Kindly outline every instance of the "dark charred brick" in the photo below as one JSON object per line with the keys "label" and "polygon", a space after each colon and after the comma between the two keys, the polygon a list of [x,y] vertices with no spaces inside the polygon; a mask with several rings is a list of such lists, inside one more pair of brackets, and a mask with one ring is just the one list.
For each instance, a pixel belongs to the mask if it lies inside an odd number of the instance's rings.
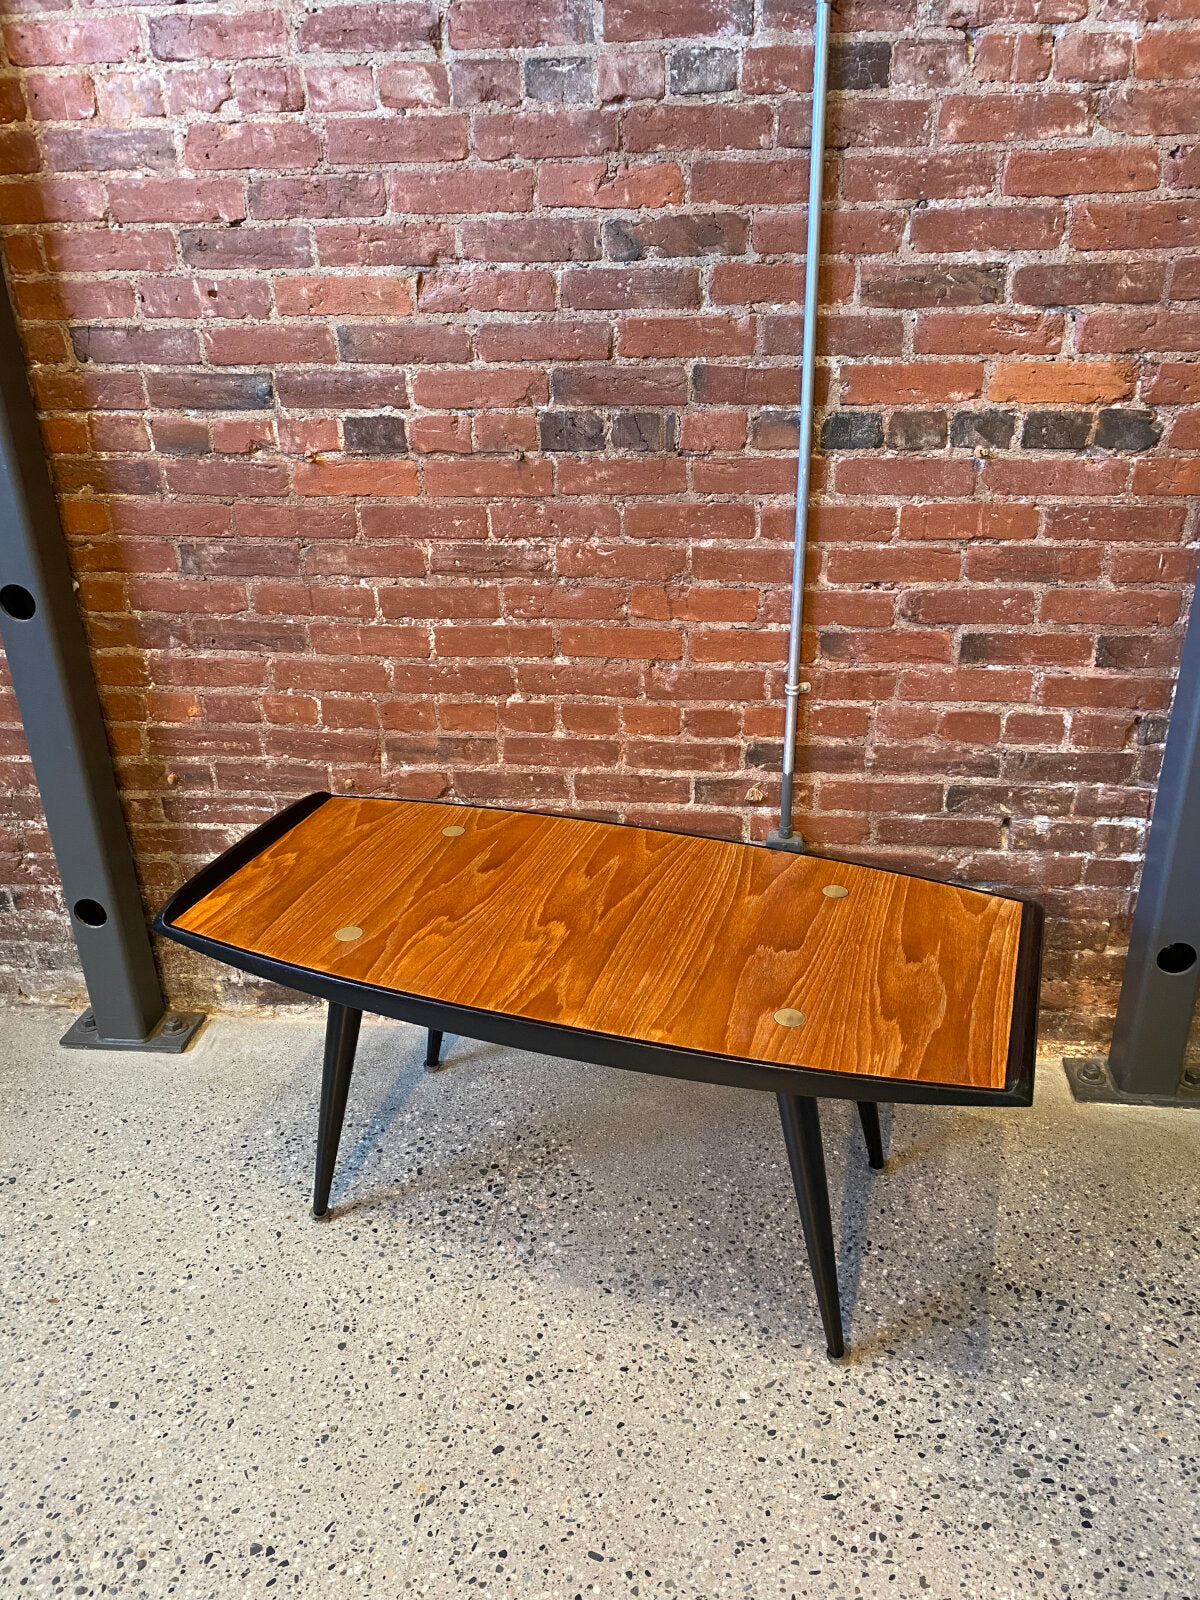
{"label": "dark charred brick", "polygon": [[671,94],[684,96],[726,93],[737,88],[738,72],[738,52],[718,48],[693,47],[672,52],[669,63],[669,84]]}
{"label": "dark charred brick", "polygon": [[822,450],[828,451],[870,449],[877,449],[883,445],[884,439],[881,417],[879,412],[849,410],[833,413],[822,422],[820,440]]}
{"label": "dark charred brick", "polygon": [[957,412],[951,420],[950,441],[954,447],[975,448],[980,445],[1001,449],[1010,447],[1014,437],[1017,419],[1015,412],[996,409]]}
{"label": "dark charred brick", "polygon": [[602,417],[596,412],[581,410],[566,411],[542,411],[539,416],[539,437],[542,450],[550,452],[577,452],[601,450],[604,446],[604,426]]}
{"label": "dark charred brick", "polygon": [[1054,451],[1078,451],[1086,448],[1091,433],[1093,418],[1089,411],[1056,411],[1033,411],[1026,416],[1022,432],[1022,445],[1027,449]]}
{"label": "dark charred brick", "polygon": [[1147,410],[1108,408],[1099,412],[1094,442],[1097,447],[1114,451],[1145,451],[1151,449],[1160,440],[1162,431],[1154,412]]}
{"label": "dark charred brick", "polygon": [[674,444],[674,415],[657,411],[621,411],[614,414],[611,431],[611,441],[614,449],[652,452],[672,449]]}
{"label": "dark charred brick", "polygon": [[588,103],[593,99],[595,90],[595,67],[593,61],[585,57],[533,57],[526,60],[524,68],[524,92],[529,99],[547,103]]}
{"label": "dark charred brick", "polygon": [[829,71],[829,87],[836,91],[866,90],[885,87],[889,85],[893,46],[887,41],[865,40],[831,44]]}
{"label": "dark charred brick", "polygon": [[933,450],[943,448],[947,442],[947,415],[944,411],[932,410],[916,411],[897,411],[893,413],[887,428],[887,441],[889,449],[897,451]]}
{"label": "dark charred brick", "polygon": [[355,454],[389,456],[404,454],[407,449],[405,420],[401,417],[386,415],[345,417],[343,429],[346,450]]}

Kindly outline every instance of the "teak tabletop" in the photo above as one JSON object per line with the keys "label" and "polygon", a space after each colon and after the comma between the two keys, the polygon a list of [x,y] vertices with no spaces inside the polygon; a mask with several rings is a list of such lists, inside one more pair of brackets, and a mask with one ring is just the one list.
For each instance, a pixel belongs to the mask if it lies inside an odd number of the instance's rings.
{"label": "teak tabletop", "polygon": [[764,1063],[984,1090],[1005,1088],[1022,912],[1021,901],[910,876],[752,845],[564,817],[445,804],[334,797],[328,799],[174,919],[173,926],[233,948],[346,980],[441,1002],[608,1035]]}

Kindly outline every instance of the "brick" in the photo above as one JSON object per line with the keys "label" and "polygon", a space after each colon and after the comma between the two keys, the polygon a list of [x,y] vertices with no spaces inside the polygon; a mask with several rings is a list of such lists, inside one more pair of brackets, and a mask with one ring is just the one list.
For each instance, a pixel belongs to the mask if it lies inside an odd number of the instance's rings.
{"label": "brick", "polygon": [[266,179],[251,183],[248,189],[248,215],[256,220],[287,220],[298,217],[332,218],[337,217],[369,217],[383,215],[388,206],[385,182],[380,174],[367,175],[331,177],[317,175],[289,178]]}
{"label": "brick", "polygon": [[[466,362],[470,357],[470,344],[467,330],[461,326],[419,321],[398,326],[391,317],[385,324],[351,324],[338,326],[338,353],[344,362],[405,365],[414,363]],[[359,302],[360,311],[371,303],[364,297]]]}
{"label": "brick", "polygon": [[394,497],[416,495],[419,488],[417,468],[411,461],[374,459],[369,462],[341,461],[301,462],[296,465],[294,473],[295,492],[302,496],[340,497],[345,496]]}
{"label": "brick", "polygon": [[533,205],[534,175],[532,170],[472,170],[459,172],[401,172],[393,174],[390,181],[391,209],[399,213],[423,215],[475,214],[479,212],[528,212]]}
{"label": "brick", "polygon": [[900,531],[901,539],[932,540],[1022,540],[1036,538],[1039,519],[1036,506],[1013,506],[967,502],[962,504],[905,506],[901,508]]}
{"label": "brick", "polygon": [[[305,105],[305,92],[304,83],[298,68],[289,64],[285,66],[253,65],[236,68],[232,75],[232,87],[238,103],[239,111],[244,115],[303,110]],[[152,111],[142,111],[143,115],[156,114]]]}
{"label": "brick", "polygon": [[[950,362],[920,361],[908,363],[881,362],[858,366],[848,365],[843,369],[843,398],[849,405],[890,404],[908,404],[928,401],[941,402],[970,399],[980,394],[983,384],[982,363],[963,361]],[[993,381],[993,398],[1004,398],[995,394]]]}
{"label": "brick", "polygon": [[637,660],[680,660],[684,654],[681,634],[675,629],[624,626],[610,628],[591,626],[564,625],[561,629],[561,651],[566,656]]}
{"label": "brick", "polygon": [[[277,11],[242,12],[232,16],[220,10],[200,12],[189,6],[186,12],[174,12],[150,18],[149,29],[151,50],[160,61],[238,60],[282,55],[288,45],[283,16]],[[100,59],[123,59],[122,55]]]}
{"label": "brick", "polygon": [[755,160],[698,159],[692,164],[689,198],[696,204],[738,205],[777,204],[806,200],[808,191],[808,160],[787,158]]}
{"label": "brick", "polygon": [[1150,368],[1143,386],[1143,397],[1151,403],[1172,404],[1200,402],[1200,364],[1164,362]]}
{"label": "brick", "polygon": [[1050,76],[1054,41],[1052,35],[1024,33],[998,33],[986,35],[979,41],[973,63],[975,74],[982,82],[1038,82]]}
{"label": "brick", "polygon": [[193,124],[186,135],[184,162],[197,171],[267,168],[312,167],[320,157],[320,143],[315,133],[299,124],[285,121],[264,122]]}
{"label": "brick", "polygon": [[1084,202],[1075,207],[1070,232],[1070,245],[1077,250],[1120,250],[1132,236],[1137,238],[1139,249],[1163,249],[1194,248],[1200,245],[1200,201],[1176,200],[1159,202],[1152,201],[1116,203],[1100,202]]}
{"label": "brick", "polygon": [[333,53],[384,53],[438,42],[437,8],[428,0],[389,0],[388,4],[328,5],[305,16],[299,27],[298,40],[300,51],[319,51]]}
{"label": "brick", "polygon": [[961,448],[990,448],[1007,449],[1011,444],[1015,433],[1016,415],[1014,411],[994,408],[956,412],[950,422],[950,445]]}
{"label": "brick", "polygon": [[389,163],[415,163],[463,160],[468,153],[466,118],[453,113],[419,113],[402,117],[382,118],[331,118],[327,123],[327,160],[333,166]]}
{"label": "brick", "polygon": [[1021,441],[1024,448],[1034,450],[1060,450],[1079,451],[1086,448],[1091,436],[1094,418],[1087,411],[1035,411],[1027,414],[1024,421]]}
{"label": "brick", "polygon": [[450,66],[451,98],[455,106],[476,106],[485,105],[516,106],[522,98],[520,63],[515,59],[491,57],[471,58],[458,57]]}
{"label": "brick", "polygon": [[[543,164],[537,178],[539,204],[548,207],[593,207],[604,209],[638,210],[680,204],[683,198],[683,178],[676,163],[661,162],[619,167],[610,172],[605,162]],[[494,210],[498,207],[480,205],[480,209]]]}
{"label": "brick", "polygon": [[995,155],[988,152],[946,150],[924,155],[848,155],[844,160],[842,190],[844,198],[853,201],[959,199],[984,196],[993,188],[997,164]]}
{"label": "brick", "polygon": [[1111,262],[1078,262],[1037,264],[1018,267],[1012,277],[1012,297],[1015,303],[1054,306],[1065,306],[1155,302],[1163,295],[1166,281],[1166,268],[1160,263],[1152,261],[1123,260]]}
{"label": "brick", "polygon": [[565,109],[553,112],[525,112],[476,115],[473,128],[475,153],[483,160],[546,159],[602,155],[617,148],[617,118],[612,112]]}
{"label": "brick", "polygon": [[[29,115],[33,120],[57,122],[93,119],[97,111],[95,87],[90,74],[59,73],[52,76],[35,73],[25,74],[23,86],[28,102]],[[18,116],[14,116],[12,120],[25,121],[23,105]]]}
{"label": "brick", "polygon": [[1033,196],[1119,193],[1152,190],[1158,187],[1160,176],[1158,151],[1151,146],[1124,145],[1114,149],[1092,146],[1051,151],[1015,151],[1006,158],[1002,186],[1005,194]]}
{"label": "brick", "polygon": [[924,208],[913,214],[910,230],[913,249],[950,253],[1003,249],[1013,251],[1055,249],[1064,239],[1067,214],[1062,206],[1010,205],[954,206],[936,209]]}
{"label": "brick", "polygon": [[669,60],[669,82],[671,94],[681,96],[720,94],[736,90],[738,81],[739,56],[737,51],[710,46],[694,46],[671,52]]}
{"label": "brick", "polygon": [[567,269],[562,276],[562,300],[565,307],[594,310],[682,309],[699,306],[700,301],[698,275],[694,270],[645,267],[622,268],[593,267]]}
{"label": "brick", "polygon": [[[173,165],[175,158],[174,143],[166,131],[129,131],[115,128],[63,129],[46,129],[41,138],[48,166],[54,171],[73,172],[81,171],[160,170]],[[37,170],[36,160],[32,168],[14,166],[10,157],[5,170]]]}
{"label": "brick", "polygon": [[213,366],[266,364],[271,365],[328,363],[336,360],[337,353],[332,331],[326,328],[268,326],[263,327],[223,328],[204,332],[203,345],[206,358]]}
{"label": "brick", "polygon": [[591,8],[575,0],[456,0],[449,10],[449,41],[455,49],[481,49],[530,48],[590,41],[591,36]]}
{"label": "brick", "polygon": [[550,452],[575,452],[601,450],[605,444],[603,419],[597,412],[576,410],[542,411],[538,419],[539,441],[541,449]]}
{"label": "brick", "polygon": [[1196,103],[1196,90],[1191,84],[1157,84],[1118,89],[1110,93],[1100,111],[1100,122],[1113,133],[1162,135],[1177,133],[1200,133],[1200,107]]}
{"label": "brick", "polygon": [[561,56],[557,57],[530,57],[525,60],[523,70],[524,90],[526,98],[545,103],[572,104],[589,104],[595,95],[595,69],[593,60],[585,56]]}
{"label": "brick", "polygon": [[825,451],[837,451],[882,448],[884,438],[880,413],[860,410],[836,412],[826,417],[822,423],[820,433],[820,448]]}
{"label": "brick", "polygon": [[1013,401],[1027,404],[1052,403],[1081,405],[1123,399],[1132,394],[1136,378],[1136,367],[1130,362],[1088,362],[1065,360],[1049,362],[1000,362],[989,384],[989,397],[996,402]]}
{"label": "brick", "polygon": [[596,259],[600,253],[598,224],[589,218],[549,218],[542,216],[501,221],[474,221],[463,223],[461,230],[463,258],[488,262],[560,262]]}
{"label": "brick", "polygon": [[642,405],[659,406],[685,403],[687,396],[687,374],[682,366],[626,368],[605,364],[578,363],[555,370],[552,376],[552,393],[556,402],[606,405]]}
{"label": "brick", "polygon": [[921,451],[940,450],[946,446],[948,439],[948,421],[945,411],[895,411],[890,418],[887,433],[887,444],[889,449],[895,451]]}
{"label": "brick", "polygon": [[1064,32],[1055,43],[1054,76],[1064,81],[1104,82],[1126,77],[1132,56],[1132,41],[1128,36],[1118,33],[1088,31],[1073,29]]}
{"label": "brick", "polygon": [[752,9],[742,0],[603,0],[604,38],[618,43],[716,34],[729,35],[749,32],[753,21]]}
{"label": "brick", "polygon": [[1052,139],[1086,135],[1089,131],[1089,102],[1086,93],[1050,92],[1031,94],[1007,92],[984,95],[950,95],[943,98],[938,121],[939,137],[947,143],[1009,143],[1029,139]]}
{"label": "brick", "polygon": [[602,103],[660,99],[665,91],[665,61],[661,54],[648,51],[624,54],[608,50],[600,56],[597,69],[597,94]]}
{"label": "brick", "polygon": [[418,309],[440,312],[460,312],[471,310],[490,312],[544,310],[554,309],[555,285],[553,275],[548,272],[512,271],[476,271],[466,270],[423,275],[418,284]]}
{"label": "brick", "polygon": [[411,314],[413,298],[411,280],[393,277],[351,277],[331,276],[277,277],[274,284],[276,306],[281,316],[350,315],[405,317]]}
{"label": "brick", "polygon": [[68,222],[98,220],[104,215],[103,189],[100,184],[83,180],[0,183],[0,222],[16,224],[44,222]]}
{"label": "brick", "polygon": [[559,360],[605,360],[610,353],[610,334],[607,326],[591,321],[578,322],[557,321],[486,324],[479,329],[476,338],[477,354],[485,361]]}
{"label": "brick", "polygon": [[862,271],[860,296],[864,304],[894,307],[962,306],[994,303],[1004,297],[1007,269],[1002,263],[940,267],[932,263],[917,263],[912,265],[886,265]]}
{"label": "brick", "polygon": [[469,462],[428,462],[423,470],[426,494],[435,497],[491,498],[496,497],[544,497],[552,492],[553,482],[552,470],[549,462],[524,460],[513,461]]}
{"label": "brick", "polygon": [[1077,338],[1077,348],[1082,352],[1186,352],[1200,349],[1200,311],[1136,310],[1091,311],[1083,318]]}
{"label": "brick", "polygon": [[625,149],[636,152],[687,150],[766,149],[771,143],[772,121],[769,108],[752,105],[673,105],[637,106],[625,112],[622,124],[622,142]]}
{"label": "brick", "polygon": [[1062,347],[1063,319],[1059,317],[1002,311],[993,313],[963,312],[952,314],[921,314],[917,319],[913,342],[914,352],[918,354],[1056,354]]}
{"label": "brick", "polygon": [[417,372],[411,381],[415,404],[436,408],[482,408],[488,406],[512,406],[544,404],[548,398],[549,386],[545,372],[540,369],[524,366],[505,368],[493,366],[486,369],[469,368]]}
{"label": "brick", "polygon": [[9,23],[3,27],[3,37],[9,61],[18,66],[65,66],[89,64],[117,63],[140,56],[139,28],[136,17],[82,18],[61,18]]}
{"label": "brick", "polygon": [[276,385],[280,405],[292,409],[322,409],[404,407],[407,403],[407,383],[403,372],[396,370],[376,371],[365,369],[347,371],[336,368],[317,372],[279,372]]}
{"label": "brick", "polygon": [[171,179],[124,179],[112,181],[108,186],[109,202],[113,216],[119,223],[149,221],[180,223],[240,221],[246,214],[242,184],[236,179],[223,178]]}
{"label": "brick", "polygon": [[622,262],[642,260],[648,257],[688,257],[714,254],[739,255],[745,251],[749,228],[746,219],[726,212],[713,212],[705,214],[680,214],[643,218],[626,218],[605,222],[603,226],[604,254],[610,259]]}

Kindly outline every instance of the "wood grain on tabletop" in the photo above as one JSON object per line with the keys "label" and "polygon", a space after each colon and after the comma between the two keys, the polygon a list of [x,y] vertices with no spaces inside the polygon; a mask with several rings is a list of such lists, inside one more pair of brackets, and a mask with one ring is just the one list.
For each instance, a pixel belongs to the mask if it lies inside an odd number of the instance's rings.
{"label": "wood grain on tabletop", "polygon": [[[177,919],[178,927],[291,964],[440,1001],[626,1037],[785,1065],[996,1088],[1004,1085],[1021,915],[1019,903],[986,893],[750,845],[574,819],[434,803],[334,797]],[[774,1019],[779,1009],[803,1012],[804,1025],[786,1028]],[[336,931],[361,927],[362,938],[338,941]],[[821,892],[828,885],[849,890],[835,899]]]}

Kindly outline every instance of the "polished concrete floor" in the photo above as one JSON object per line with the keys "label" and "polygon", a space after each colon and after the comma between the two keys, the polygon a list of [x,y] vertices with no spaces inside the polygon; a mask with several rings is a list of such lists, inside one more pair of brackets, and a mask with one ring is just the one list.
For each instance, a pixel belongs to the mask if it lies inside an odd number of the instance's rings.
{"label": "polished concrete floor", "polygon": [[1200,1113],[1078,1107],[1048,1064],[1032,1112],[898,1110],[885,1116],[889,1170],[870,1174],[850,1108],[832,1104],[824,1116],[851,1358],[825,1359],[772,1098],[604,1071],[449,1040],[449,1069],[425,1075],[422,1036],[398,1023],[365,1027],[330,1218],[318,1224],[307,1213],[321,1037],[312,1014],[275,1021],[215,1019],[184,1058],[60,1052],[65,1015],[0,1012],[0,1595],[301,1596],[770,1597],[1076,1597],[1194,1600],[1199,1592]]}

